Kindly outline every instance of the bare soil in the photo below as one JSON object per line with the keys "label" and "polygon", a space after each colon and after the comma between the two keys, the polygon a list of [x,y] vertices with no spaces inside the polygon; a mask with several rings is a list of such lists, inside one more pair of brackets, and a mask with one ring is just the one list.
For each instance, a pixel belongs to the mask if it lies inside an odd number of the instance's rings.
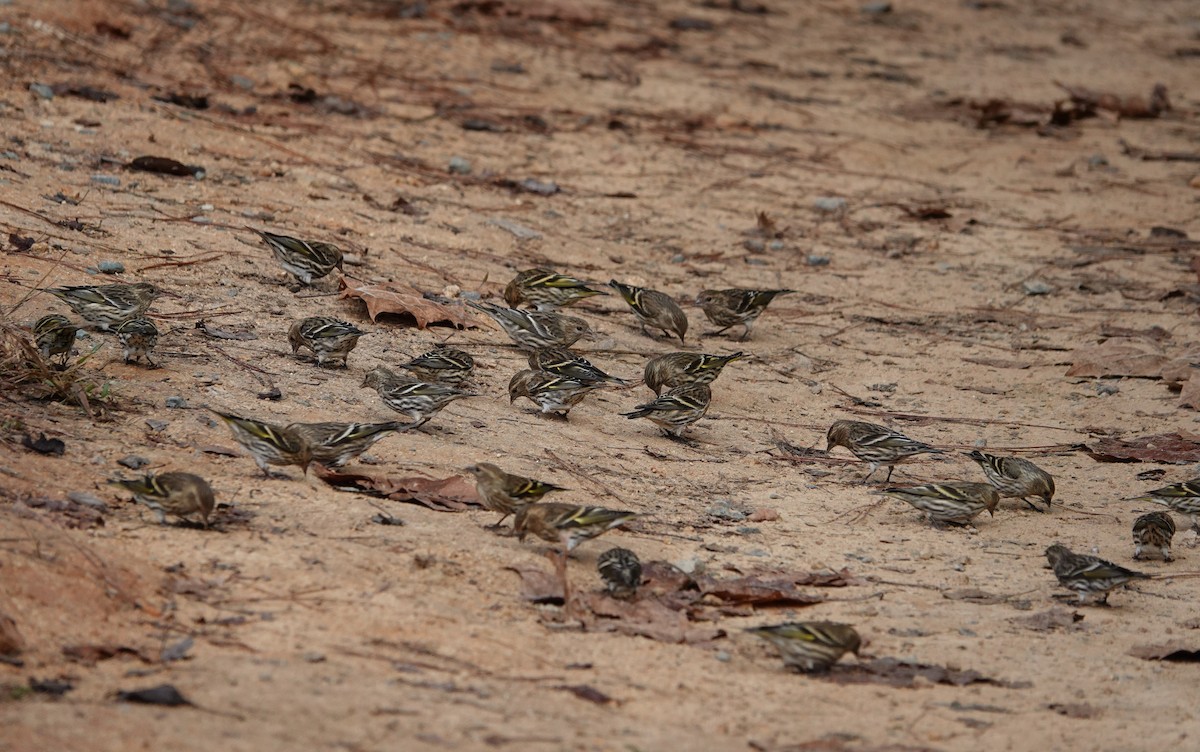
{"label": "bare soil", "polygon": [[[20,324],[65,307],[39,288],[106,281],[155,281],[170,291],[150,311],[162,330],[157,369],[125,364],[109,334],[80,339],[84,376],[98,383],[92,414],[8,388],[0,408],[0,608],[13,656],[0,666],[0,750],[263,749],[795,750],[1192,749],[1200,736],[1194,663],[1145,660],[1129,651],[1170,642],[1200,650],[1199,579],[1153,579],[1113,594],[1110,607],[1067,605],[1042,553],[1054,541],[1159,575],[1197,571],[1196,535],[1179,516],[1175,562],[1132,562],[1131,522],[1153,505],[1120,499],[1197,474],[1188,462],[1098,463],[1082,445],[1196,429],[1197,287],[1200,13],[1191,2],[895,2],[889,13],[854,2],[485,2],[16,0],[1,5],[0,190],[0,310]],[[555,500],[633,509],[653,516],[580,547],[568,567],[583,610],[604,602],[595,558],[612,544],[724,578],[760,573],[846,570],[846,587],[801,587],[817,604],[723,609],[707,596],[676,642],[578,626],[556,604],[525,601],[517,569],[552,572],[544,543],[496,535],[486,511],[447,512],[335,490],[311,474],[265,481],[205,406],[280,422],[391,419],[361,375],[448,341],[476,355],[479,398],[455,402],[423,429],[381,441],[357,472],[444,479],[481,460],[571,488]],[[716,381],[712,409],[681,444],[619,414],[651,396],[642,385],[589,398],[561,423],[506,400],[505,384],[525,359],[494,326],[417,328],[403,315],[370,320],[361,301],[338,298],[337,275],[296,293],[249,226],[337,243],[348,253],[347,275],[369,283],[402,282],[452,300],[476,293],[494,301],[517,270],[545,264],[602,284],[613,277],[690,301],[701,288],[791,287],[761,318],[750,342],[715,335],[694,305],[686,350],[753,353]],[[824,456],[824,429],[839,416],[887,423],[948,453],[896,469],[895,483],[983,477],[959,451],[982,445],[1032,458],[1055,475],[1059,492],[1048,514],[1009,499],[974,529],[932,529],[912,507],[879,495],[844,449]],[[743,627],[799,619],[847,621],[868,641],[862,661],[886,657],[977,673],[996,683],[856,683],[853,656],[828,677],[797,676]],[[105,483],[129,455],[210,478],[221,503],[212,529],[165,524]],[[646,358],[678,347],[644,335],[612,295],[576,307],[602,335],[584,348],[600,367],[636,379]],[[291,321],[324,312],[370,328],[344,370],[320,369],[286,344]],[[171,683],[193,707],[118,703],[115,692]],[[120,165],[147,154],[204,167],[204,179],[130,171]],[[61,458],[23,449],[24,434],[62,439]],[[30,679],[70,682],[63,698],[29,690]],[[1165,85],[1171,109],[1151,108],[1154,85]],[[67,501],[68,493],[95,495],[105,511]],[[90,274],[103,260],[123,263],[123,275]],[[199,323],[254,338],[214,340]],[[206,110],[178,98],[207,96]]]}

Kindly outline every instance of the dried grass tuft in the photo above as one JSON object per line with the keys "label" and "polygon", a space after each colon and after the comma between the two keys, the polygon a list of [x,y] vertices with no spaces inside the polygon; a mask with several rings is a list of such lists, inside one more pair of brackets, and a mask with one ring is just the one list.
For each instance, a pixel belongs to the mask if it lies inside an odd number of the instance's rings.
{"label": "dried grass tuft", "polygon": [[7,394],[19,390],[30,398],[58,401],[79,406],[91,417],[95,417],[97,410],[103,410],[107,396],[105,387],[91,379],[82,367],[102,345],[97,346],[64,367],[60,367],[44,357],[26,330],[10,323],[0,323],[0,386]]}

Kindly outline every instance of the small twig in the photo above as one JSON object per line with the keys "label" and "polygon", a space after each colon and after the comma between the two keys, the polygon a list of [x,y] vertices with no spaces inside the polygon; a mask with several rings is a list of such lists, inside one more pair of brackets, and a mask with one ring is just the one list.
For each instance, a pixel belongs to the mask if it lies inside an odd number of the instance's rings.
{"label": "small twig", "polygon": [[166,261],[141,267],[138,271],[142,272],[153,269],[164,267],[179,267],[195,265],[217,260],[226,254],[218,252],[209,256],[190,260]]}
{"label": "small twig", "polygon": [[[235,357],[227,353],[223,349],[211,342],[207,342],[209,347],[237,365],[250,372],[270,376],[276,376],[276,374],[257,367]],[[265,386],[269,385],[268,381],[256,375],[253,377],[261,384]]]}
{"label": "small twig", "polygon": [[569,474],[590,483],[598,488],[607,495],[615,499],[624,505],[629,506],[627,501],[604,484],[592,476],[584,472],[576,466],[562,459],[547,447],[543,452],[563,470]]}

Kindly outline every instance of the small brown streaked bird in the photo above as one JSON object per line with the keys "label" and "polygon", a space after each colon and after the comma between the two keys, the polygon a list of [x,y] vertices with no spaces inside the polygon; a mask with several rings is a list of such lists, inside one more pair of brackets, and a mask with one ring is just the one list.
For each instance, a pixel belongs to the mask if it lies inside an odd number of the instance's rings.
{"label": "small brown streaked bird", "polygon": [[449,384],[457,386],[463,384],[471,377],[475,363],[472,356],[460,349],[446,346],[440,346],[397,366],[414,374],[418,381]]}
{"label": "small brown streaked bird", "polygon": [[342,423],[336,422],[292,423],[285,428],[296,433],[305,439],[311,448],[311,460],[334,469],[343,465],[367,451],[374,443],[393,433],[405,431],[408,424],[398,421],[376,423]]}
{"label": "small brown streaked bird", "polygon": [[276,234],[248,227],[263,239],[281,266],[301,284],[306,286],[312,284],[313,280],[323,278],[335,269],[343,270],[343,254],[337,246],[329,243],[317,241],[307,241],[288,236]]}
{"label": "small brown streaked bird", "polygon": [[608,282],[629,306],[639,321],[642,333],[650,336],[646,329],[647,325],[661,330],[668,336],[675,335],[683,344],[688,327],[688,320],[686,315],[672,297],[660,291],[623,284],[614,279]]}
{"label": "small brown streaked bird", "polygon": [[885,488],[881,493],[900,499],[926,514],[931,524],[937,526],[944,524],[967,525],[985,509],[992,516],[1001,496],[991,484],[968,482],[946,482],[918,486]]}
{"label": "small brown streaked bird", "polygon": [[1143,553],[1146,548],[1158,549],[1162,560],[1168,562],[1172,561],[1171,546],[1172,540],[1176,530],[1176,525],[1168,512],[1157,511],[1141,515],[1135,520],[1132,531],[1135,545],[1134,559],[1139,560],[1143,558]]}
{"label": "small brown streaked bird", "polygon": [[654,400],[637,406],[633,411],[620,414],[630,419],[645,418],[656,424],[668,437],[679,439],[685,429],[703,417],[707,411],[711,400],[711,388],[706,384],[689,384],[671,390]]}
{"label": "small brown streaked bird", "polygon": [[1108,596],[1111,591],[1136,579],[1148,579],[1150,575],[1132,570],[1094,556],[1074,553],[1061,544],[1053,544],[1046,549],[1046,557],[1061,585],[1077,594],[1077,602],[1081,605],[1099,595],[1098,602],[1106,604]]}
{"label": "small brown streaked bird", "polygon": [[601,554],[597,560],[597,570],[609,594],[618,599],[628,599],[634,597],[642,579],[642,565],[635,552],[619,547],[614,547]]}
{"label": "small brown streaked bird", "polygon": [[595,366],[587,359],[565,347],[545,347],[531,352],[527,358],[530,369],[581,381],[591,381],[608,382],[619,385],[626,385],[630,383],[628,380],[612,376]]}
{"label": "small brown streaked bird", "polygon": [[422,425],[453,401],[463,398],[479,396],[475,393],[463,390],[444,384],[398,379],[394,373],[383,367],[378,367],[366,373],[361,388],[374,388],[385,405],[391,409],[410,418],[410,422],[405,428],[416,428]]}
{"label": "small brown streaked bird", "polygon": [[114,329],[124,349],[124,362],[128,363],[132,360],[140,360],[144,358],[147,364],[154,368],[158,367],[150,357],[150,353],[157,344],[159,332],[152,320],[142,317],[138,317],[120,323]]}
{"label": "small brown streaked bird", "polygon": [[847,652],[852,652],[857,656],[861,648],[861,638],[852,626],[839,623],[814,621],[810,622],[797,622],[750,628],[746,631],[768,641],[777,648],[786,666],[807,673],[826,672]]}
{"label": "small brown streaked bird", "polygon": [[305,475],[312,460],[312,447],[301,434],[290,428],[232,414],[213,410],[229,427],[235,440],[250,453],[266,478],[272,477],[269,465],[283,466],[294,465],[301,467]]}
{"label": "small brown streaked bird", "polygon": [[356,346],[359,338],[367,333],[350,323],[328,316],[312,316],[293,323],[289,330],[288,338],[294,356],[302,346],[312,351],[319,367],[347,367],[347,357]]}
{"label": "small brown streaked bird", "polygon": [[739,352],[729,355],[718,355],[682,352],[672,352],[648,360],[644,368],[644,383],[658,395],[664,390],[694,384],[709,384],[719,376],[725,366],[734,361],[744,358],[746,354]]}
{"label": "small brown streaked bird", "polygon": [[870,470],[863,480],[864,484],[879,467],[888,466],[888,474],[884,482],[889,482],[895,465],[907,461],[920,454],[943,454],[943,451],[882,426],[858,421],[838,420],[831,425],[827,433],[827,453],[837,446],[844,446],[859,459],[870,463]]}
{"label": "small brown streaked bird", "polygon": [[535,268],[520,272],[507,284],[503,297],[510,307],[517,309],[523,302],[533,306],[539,311],[549,311],[570,305],[590,297],[608,294],[603,291],[590,288],[587,283],[572,277],[542,268]]}
{"label": "small brown streaked bird", "polygon": [[580,380],[529,369],[525,369],[515,374],[510,380],[508,387],[511,405],[518,397],[526,397],[539,406],[541,413],[558,416],[566,420],[571,409],[582,401],[590,392],[605,388],[608,383],[601,381],[590,381]]}
{"label": "small brown streaked bird", "polygon": [[494,464],[483,462],[465,468],[466,471],[472,473],[476,481],[476,489],[482,504],[487,509],[502,515],[493,527],[498,528],[508,516],[515,514],[524,507],[540,501],[546,494],[567,489],[559,486],[523,476],[507,473]]}
{"label": "small brown streaked bird", "polygon": [[37,347],[44,359],[48,360],[57,355],[63,355],[62,363],[69,359],[79,328],[65,316],[61,314],[51,314],[39,318],[32,327]]}
{"label": "small brown streaked bird", "polygon": [[703,290],[697,295],[696,303],[701,307],[709,321],[722,328],[715,333],[719,334],[736,325],[743,325],[745,330],[739,341],[744,341],[749,338],[753,324],[771,302],[778,296],[795,292],[787,289],[764,290],[744,289],[726,289],[722,290]]}
{"label": "small brown streaked bird", "polygon": [[167,514],[184,519],[198,513],[205,528],[209,526],[209,518],[215,508],[215,498],[212,488],[204,478],[194,474],[183,472],[167,472],[155,475],[147,474],[141,478],[108,480],[109,484],[119,486],[133,493],[135,500],[156,512],[160,524],[165,524]]}
{"label": "small brown streaked bird", "polygon": [[524,350],[531,351],[547,347],[568,347],[580,339],[593,334],[587,322],[580,318],[551,312],[534,311],[532,312],[501,307],[486,303],[477,303],[469,300],[467,305],[490,316],[515,343]]}
{"label": "small brown streaked bird", "polygon": [[64,302],[78,315],[101,330],[110,331],[123,322],[141,317],[162,292],[153,283],[142,283],[74,286],[54,288],[46,290]]}
{"label": "small brown streaked bird", "polygon": [[1125,500],[1130,501],[1146,501],[1162,505],[1179,514],[1189,516],[1191,520],[1193,529],[1200,532],[1200,477],[1159,488],[1148,492],[1144,495]]}
{"label": "small brown streaked bird", "polygon": [[[1015,457],[991,455],[978,450],[974,450],[965,454],[980,465],[989,481],[999,492],[1002,497],[1011,498],[1019,498],[1035,511],[1043,512],[1049,509],[1055,490],[1055,485],[1052,476],[1027,459]],[[1046,510],[1041,509],[1027,499],[1030,495],[1039,497],[1048,505]]]}

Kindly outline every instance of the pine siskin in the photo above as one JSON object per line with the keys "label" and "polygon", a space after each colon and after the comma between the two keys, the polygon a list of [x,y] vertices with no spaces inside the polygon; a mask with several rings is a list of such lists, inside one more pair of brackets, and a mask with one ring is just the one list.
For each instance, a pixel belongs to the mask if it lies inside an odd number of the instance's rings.
{"label": "pine siskin", "polygon": [[1000,493],[1002,497],[1019,498],[1036,511],[1045,511],[1028,501],[1027,496],[1040,496],[1049,508],[1055,491],[1055,485],[1052,476],[1031,462],[1022,458],[992,455],[976,450],[965,454],[981,466],[988,480]]}
{"label": "pine siskin", "polygon": [[534,306],[539,311],[551,310],[571,305],[586,298],[607,293],[590,288],[583,281],[542,268],[536,268],[520,272],[506,287],[504,294],[505,301],[514,309],[524,302]]}
{"label": "pine siskin", "polygon": [[1193,528],[1200,532],[1200,478],[1195,478],[1190,480],[1156,489],[1142,496],[1126,500],[1131,501],[1147,501],[1163,505],[1177,513],[1190,516]]}
{"label": "pine siskin", "polygon": [[316,357],[318,366],[347,367],[347,357],[357,344],[358,339],[366,333],[354,325],[329,316],[313,316],[294,323],[290,328],[288,337],[294,356],[302,346],[310,349]]}
{"label": "pine siskin", "polygon": [[340,249],[329,243],[314,241],[310,242],[287,236],[275,234],[247,227],[261,236],[285,270],[304,285],[310,285],[314,279],[325,277],[334,269],[343,270],[343,258]]}
{"label": "pine siskin", "polygon": [[439,347],[398,366],[398,367],[409,371],[421,381],[458,385],[464,383],[472,375],[474,360],[472,356],[461,350],[449,347]]}
{"label": "pine siskin", "polygon": [[153,283],[143,282],[132,284],[112,284],[96,286],[78,286],[54,288],[47,290],[66,303],[75,313],[101,330],[111,330],[121,323],[141,316],[161,293]]}
{"label": "pine siskin", "polygon": [[1158,548],[1164,561],[1172,561],[1171,548],[1171,542],[1176,530],[1175,524],[1169,513],[1163,512],[1152,512],[1139,516],[1135,521],[1133,527],[1133,538],[1135,545],[1134,559],[1139,561],[1142,557],[1143,549],[1147,547]]}
{"label": "pine siskin", "polygon": [[777,648],[785,666],[807,673],[825,672],[847,652],[852,652],[857,656],[861,647],[861,638],[853,627],[845,624],[830,622],[795,622],[751,628],[745,630],[767,641]]}
{"label": "pine siskin", "polygon": [[565,347],[546,347],[533,351],[527,359],[531,369],[582,381],[597,381],[625,385],[630,383],[626,380],[612,376],[592,364],[586,359]]}
{"label": "pine siskin", "polygon": [[879,425],[856,421],[838,420],[832,424],[827,433],[827,452],[838,446],[844,446],[859,459],[870,463],[870,469],[863,483],[881,466],[887,465],[889,471],[885,483],[889,481],[895,465],[906,461],[917,455],[926,453],[943,454],[940,450]]}
{"label": "pine siskin", "polygon": [[627,599],[632,597],[641,583],[642,575],[642,566],[636,554],[625,548],[615,547],[598,556],[597,569],[609,592],[614,598]]}
{"label": "pine siskin", "polygon": [[1085,603],[1090,596],[1100,594],[1100,603],[1106,603],[1110,591],[1135,579],[1148,579],[1149,575],[1128,569],[1094,556],[1073,553],[1063,545],[1055,544],[1048,547],[1045,552],[1049,563],[1060,583],[1065,587],[1076,592],[1079,604]]}
{"label": "pine siskin", "polygon": [[656,399],[638,406],[631,412],[621,414],[629,419],[646,418],[657,425],[669,436],[679,438],[683,430],[703,417],[707,410],[711,399],[711,388],[706,384],[690,384],[672,389]]}
{"label": "pine siskin", "polygon": [[589,540],[642,515],[632,512],[551,502],[526,505],[516,512],[514,528],[521,541],[530,533],[544,540],[561,545],[563,553],[568,553],[584,541]]}
{"label": "pine siskin", "polygon": [[339,467],[367,451],[372,445],[392,432],[404,431],[408,425],[399,421],[378,423],[345,423],[329,422],[289,424],[286,428],[304,438],[311,448],[311,459],[328,467]]}
{"label": "pine siskin", "polygon": [[511,405],[519,397],[525,396],[538,405],[543,414],[554,414],[566,419],[570,410],[592,391],[604,388],[607,383],[577,379],[527,369],[514,374],[509,383],[508,390]]}
{"label": "pine siskin", "polygon": [[722,328],[715,333],[720,334],[735,325],[742,324],[746,329],[740,340],[744,341],[750,336],[752,325],[776,296],[796,292],[792,290],[772,290],[726,289],[724,290],[702,290],[697,297],[696,303],[701,307],[709,321]]}
{"label": "pine siskin", "polygon": [[519,347],[526,350],[535,350],[545,347],[568,347],[579,339],[592,333],[586,321],[577,317],[563,315],[551,312],[530,312],[499,307],[491,304],[468,302],[468,305],[492,317]]}
{"label": "pine siskin", "polygon": [[477,493],[484,507],[491,511],[501,513],[502,517],[496,524],[496,528],[508,517],[526,506],[540,501],[546,494],[567,489],[530,478],[507,473],[492,463],[480,463],[465,468],[475,476]]}
{"label": "pine siskin", "polygon": [[313,450],[307,439],[298,432],[289,427],[280,426],[219,411],[212,411],[228,424],[236,441],[250,453],[266,477],[272,477],[268,465],[299,465],[305,474],[312,460]]}
{"label": "pine siskin", "polygon": [[979,514],[985,510],[992,516],[1000,498],[999,493],[990,484],[969,482],[949,482],[909,487],[896,487],[884,489],[882,493],[902,500],[927,514],[930,523],[936,526],[947,523],[962,525],[968,524]]}
{"label": "pine siskin", "polygon": [[143,356],[148,364],[157,368],[156,364],[150,359],[150,353],[157,343],[159,333],[154,323],[146,318],[140,317],[125,321],[115,327],[115,331],[124,349],[124,362],[129,363],[131,359],[141,360]]}
{"label": "pine siskin", "polygon": [[375,389],[387,407],[409,417],[412,421],[405,428],[414,428],[419,427],[450,403],[460,398],[479,396],[475,393],[465,391],[443,384],[397,379],[394,373],[383,367],[377,367],[366,374],[361,386],[363,388],[370,387]]}
{"label": "pine siskin", "polygon": [[54,355],[63,355],[63,363],[68,359],[72,350],[79,328],[65,316],[61,314],[50,314],[37,320],[33,326],[36,344],[41,353],[42,357],[48,360]]}
{"label": "pine siskin", "polygon": [[208,482],[199,476],[184,472],[168,472],[155,475],[149,474],[137,479],[115,479],[107,482],[133,492],[135,500],[155,511],[160,523],[165,523],[167,514],[182,518],[198,512],[206,529],[215,505],[214,493]]}
{"label": "pine siskin", "polygon": [[682,344],[688,327],[688,321],[686,315],[673,298],[659,291],[624,284],[612,279],[608,284],[619,292],[623,299],[631,308],[638,319],[643,333],[649,336],[645,326],[650,326],[663,330],[665,334],[678,336]]}
{"label": "pine siskin", "polygon": [[679,352],[674,352],[655,357],[647,362],[644,369],[644,383],[656,393],[660,395],[664,388],[669,389],[691,384],[708,384],[714,381],[728,363],[746,357],[741,351],[728,356]]}

